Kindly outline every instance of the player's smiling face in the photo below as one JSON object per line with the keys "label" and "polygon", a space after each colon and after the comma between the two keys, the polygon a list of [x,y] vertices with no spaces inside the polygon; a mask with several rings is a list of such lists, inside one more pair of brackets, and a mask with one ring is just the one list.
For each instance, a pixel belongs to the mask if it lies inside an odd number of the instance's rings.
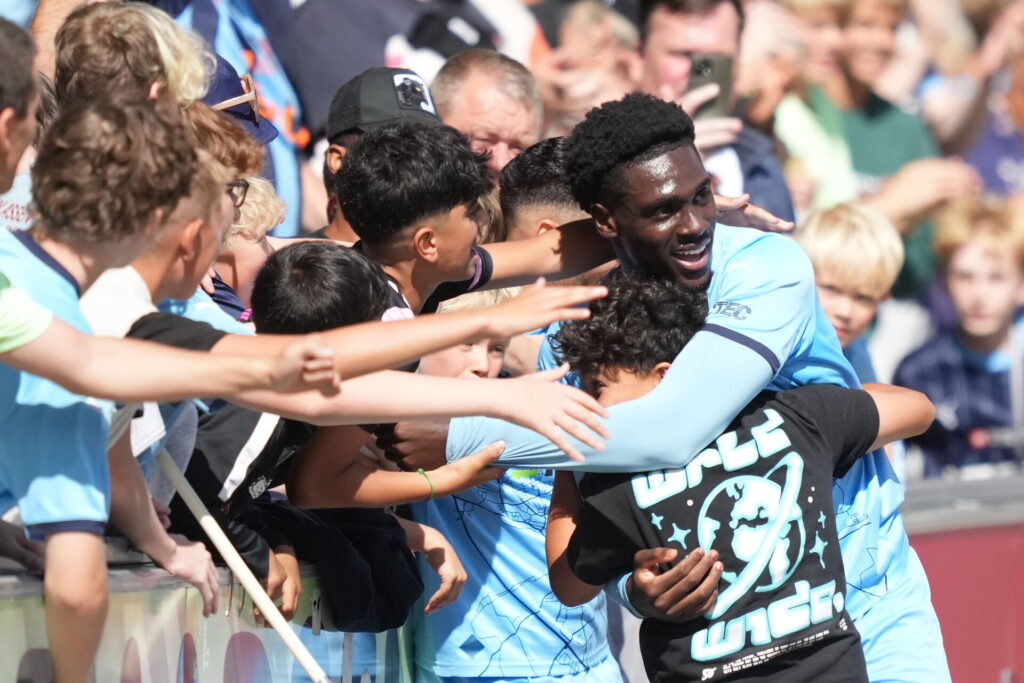
{"label": "player's smiling face", "polygon": [[688,144],[623,170],[624,188],[616,197],[610,197],[607,205],[595,204],[593,214],[600,233],[613,241],[614,248],[624,266],[697,287],[706,287],[711,277],[712,241],[717,211],[712,192],[710,179],[694,146]]}

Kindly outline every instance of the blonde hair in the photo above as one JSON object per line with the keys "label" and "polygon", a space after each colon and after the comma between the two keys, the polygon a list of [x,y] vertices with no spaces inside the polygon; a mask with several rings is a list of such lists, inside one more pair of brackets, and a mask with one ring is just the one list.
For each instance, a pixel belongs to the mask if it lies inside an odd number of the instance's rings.
{"label": "blonde hair", "polygon": [[248,241],[257,242],[284,220],[286,212],[286,204],[277,194],[272,184],[263,177],[252,175],[244,175],[243,178],[249,185],[244,202],[239,210],[240,216],[238,222],[232,225],[228,234],[226,248],[230,248],[233,239],[238,236]]}
{"label": "blonde hair", "polygon": [[155,45],[160,55],[165,74],[167,88],[174,94],[179,104],[184,106],[194,101],[201,100],[207,93],[216,65],[216,61],[212,53],[208,51],[202,39],[194,32],[178,24],[166,12],[150,5],[135,2],[126,4],[142,14],[152,31]]}
{"label": "blonde hair", "polygon": [[502,242],[507,240],[507,229],[500,203],[498,189],[494,188],[491,192],[483,195],[478,199],[478,203],[488,214],[488,222],[481,226],[478,232],[478,243],[483,244]]}
{"label": "blonde hair", "polygon": [[55,85],[58,101],[62,103],[77,97],[95,97],[104,93],[125,92],[137,97],[148,97],[150,85],[156,82],[162,87],[161,94],[183,106],[200,99],[206,94],[215,66],[214,58],[197,35],[175,23],[168,14],[152,6],[136,2],[122,3],[87,3],[73,10],[56,35]]}
{"label": "blonde hair", "polygon": [[956,201],[949,206],[937,217],[934,244],[940,266],[946,267],[955,252],[968,244],[981,242],[991,250],[1003,252],[1010,250],[1020,266],[1024,268],[1024,220],[1009,202],[992,197],[980,197]]}
{"label": "blonde hair", "polygon": [[472,310],[494,306],[505,302],[519,294],[520,287],[508,288],[473,292],[459,296],[444,302],[439,306],[438,313],[451,313]]}
{"label": "blonde hair", "polygon": [[885,216],[873,208],[852,202],[837,205],[829,209],[808,214],[794,236],[808,255],[817,276],[827,274],[840,280],[843,284],[854,285],[880,298],[889,293],[904,263],[904,246],[898,231]]}
{"label": "blonde hair", "polygon": [[167,215],[164,225],[173,228],[193,219],[200,218],[210,222],[214,217],[214,212],[220,207],[220,199],[225,189],[225,185],[236,177],[234,170],[218,161],[214,156],[201,149],[196,149],[197,168],[191,180],[189,191]]}

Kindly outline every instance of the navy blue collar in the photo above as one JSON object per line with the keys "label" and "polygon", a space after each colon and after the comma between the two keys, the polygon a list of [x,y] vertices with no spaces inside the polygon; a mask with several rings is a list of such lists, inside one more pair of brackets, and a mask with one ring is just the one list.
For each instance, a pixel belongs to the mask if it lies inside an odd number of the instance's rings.
{"label": "navy blue collar", "polygon": [[81,297],[82,293],[79,284],[66,268],[55,259],[32,238],[27,231],[21,230],[11,231],[15,238],[19,240],[27,249],[41,261],[59,275],[67,280],[74,288],[77,296]]}

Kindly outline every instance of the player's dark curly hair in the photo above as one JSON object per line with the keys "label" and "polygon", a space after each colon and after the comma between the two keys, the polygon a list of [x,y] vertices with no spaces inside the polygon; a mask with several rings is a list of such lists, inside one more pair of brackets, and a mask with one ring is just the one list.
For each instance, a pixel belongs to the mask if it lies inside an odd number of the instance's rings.
{"label": "player's dark curly hair", "polygon": [[703,325],[707,314],[707,300],[703,291],[672,281],[619,271],[612,280],[607,297],[593,301],[590,305],[591,315],[589,319],[565,323],[555,335],[552,346],[562,362],[568,362],[573,370],[585,381],[598,375],[602,368],[624,369],[635,374],[646,375],[660,362],[672,362],[682,348]]}
{"label": "player's dark curly hair", "polygon": [[648,160],[694,141],[693,121],[679,106],[642,93],[630,93],[620,100],[609,102],[589,111],[584,120],[577,125],[568,138],[566,146],[567,168],[573,195],[583,210],[589,212],[592,206],[610,193],[617,194],[623,190],[622,171],[631,166]]}
{"label": "player's dark curly hair", "polygon": [[370,244],[386,244],[405,228],[425,218],[442,214],[462,205],[470,205],[492,189],[485,158],[472,150],[467,139],[453,127],[404,122],[364,133],[352,146],[335,178],[335,191],[345,217],[360,238]]}

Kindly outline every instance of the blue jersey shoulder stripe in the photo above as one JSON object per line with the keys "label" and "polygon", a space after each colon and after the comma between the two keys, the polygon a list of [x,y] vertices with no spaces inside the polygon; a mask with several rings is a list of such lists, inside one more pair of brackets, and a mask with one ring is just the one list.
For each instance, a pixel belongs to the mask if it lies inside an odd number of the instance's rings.
{"label": "blue jersey shoulder stripe", "polygon": [[781,364],[778,358],[768,347],[761,343],[734,330],[715,324],[707,324],[702,329],[743,345],[749,348],[763,357],[769,365],[774,376],[779,371]]}

